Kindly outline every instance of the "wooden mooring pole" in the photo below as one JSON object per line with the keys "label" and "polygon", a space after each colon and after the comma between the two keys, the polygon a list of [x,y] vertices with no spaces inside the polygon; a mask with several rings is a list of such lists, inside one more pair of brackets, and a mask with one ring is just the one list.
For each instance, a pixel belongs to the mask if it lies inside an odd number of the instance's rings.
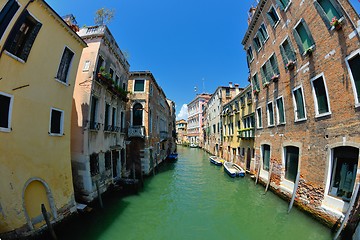
{"label": "wooden mooring pole", "polygon": [[268,179],[268,180],[265,190],[265,194],[267,192],[269,185],[270,185],[272,172],[274,165],[272,162],[270,168]]}
{"label": "wooden mooring pole", "polygon": [[46,208],[44,204],[41,204],[41,211],[44,218],[47,226],[51,235],[54,240],[57,240],[57,238],[53,228],[50,221],[48,214],[46,210]]}
{"label": "wooden mooring pole", "polygon": [[96,184],[97,192],[99,201],[100,207],[103,208],[103,203],[101,194],[99,185],[99,181],[97,179]]}
{"label": "wooden mooring pole", "polygon": [[257,184],[259,177],[261,165],[260,161],[259,161],[257,175],[256,174],[255,186]]}
{"label": "wooden mooring pole", "polygon": [[341,233],[344,227],[347,222],[352,209],[356,198],[359,190],[360,183],[357,183],[350,202],[349,207],[345,215],[340,227],[336,233],[333,239],[333,240],[337,240]]}
{"label": "wooden mooring pole", "polygon": [[294,202],[296,196],[296,192],[298,187],[300,175],[300,172],[298,172],[296,178],[293,190],[292,198],[291,199],[288,210],[288,214],[290,212]]}

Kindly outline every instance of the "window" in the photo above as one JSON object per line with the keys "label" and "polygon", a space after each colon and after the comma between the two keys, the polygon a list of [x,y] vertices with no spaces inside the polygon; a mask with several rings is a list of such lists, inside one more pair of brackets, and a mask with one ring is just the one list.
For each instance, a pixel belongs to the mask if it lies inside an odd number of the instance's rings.
{"label": "window", "polygon": [[262,155],[263,167],[262,165],[263,170],[268,171],[269,171],[270,157],[270,145],[266,144],[263,144],[262,147]]}
{"label": "window", "polygon": [[261,108],[259,108],[256,110],[257,116],[257,128],[262,128],[262,115]]}
{"label": "window", "polygon": [[90,155],[90,172],[91,176],[95,176],[95,175],[99,174],[99,159],[98,154],[94,154],[96,153]]}
{"label": "window", "polygon": [[280,73],[279,72],[278,65],[276,57],[276,55],[274,54],[270,57],[269,62],[271,67],[270,70],[270,75],[272,78],[272,80],[274,80],[273,77],[277,75],[277,77]]}
{"label": "window", "polygon": [[336,2],[337,1],[329,0],[318,0],[314,1],[315,8],[316,8],[320,16],[324,22],[328,29],[329,28],[333,27],[330,24],[331,21],[334,17],[339,20],[342,16],[341,11]]}
{"label": "window", "polygon": [[264,44],[269,37],[264,23],[263,22],[260,26],[259,31],[258,29],[258,34],[260,41],[261,39],[262,44]]}
{"label": "window", "polygon": [[253,44],[256,51],[259,52],[262,46],[261,42],[260,41],[258,36],[255,36],[253,40]]}
{"label": "window", "polygon": [[88,60],[86,60],[84,64],[83,71],[89,71],[90,65],[90,61]]}
{"label": "window", "polygon": [[142,126],[143,111],[142,106],[140,103],[136,103],[133,107],[133,125],[136,126]]}
{"label": "window", "polygon": [[64,112],[63,111],[58,109],[52,108],[50,114],[50,134],[53,135],[63,135],[63,116]]}
{"label": "window", "polygon": [[273,107],[273,103],[271,102],[270,101],[267,105],[267,114],[268,122],[268,126],[274,126],[274,118]]}
{"label": "window", "polygon": [[41,28],[42,24],[38,22],[31,16],[26,9],[23,14],[19,18],[17,22],[11,31],[5,45],[5,49],[10,53],[26,62],[33,44],[37,35]]}
{"label": "window", "polygon": [[99,55],[98,60],[96,68],[96,76],[99,72],[100,74],[100,68],[103,67],[104,67],[105,63],[104,59],[100,56]]}
{"label": "window", "polygon": [[275,8],[272,6],[267,13],[267,18],[270,24],[273,28],[275,28],[280,20],[278,14],[276,12]]}
{"label": "window", "polygon": [[[121,112],[120,116],[121,124],[120,122],[121,132],[125,131],[124,130],[124,126],[125,128],[124,123],[125,125],[125,119],[124,112]],[[150,118],[151,122],[152,125],[152,118]],[[150,130],[152,129],[151,127]]]}
{"label": "window", "polygon": [[260,90],[258,78],[257,73],[253,75],[252,80],[253,89],[254,91],[258,91]]}
{"label": "window", "polygon": [[328,96],[325,83],[323,76],[322,74],[321,76],[311,80],[312,87],[315,105],[315,109],[316,117],[319,117],[330,114],[330,109],[329,105]]}
{"label": "window", "polygon": [[150,96],[153,96],[153,85],[154,84],[150,83]]}
{"label": "window", "polygon": [[299,87],[293,90],[293,97],[295,116],[295,121],[299,121],[306,120],[306,113],[304,100],[303,96],[303,92],[301,87]]}
{"label": "window", "polygon": [[289,39],[290,38],[286,38],[280,46],[280,51],[283,61],[285,69],[289,69],[288,64],[292,62],[293,64],[296,60],[296,57],[295,52]]}
{"label": "window", "polygon": [[285,124],[285,115],[284,106],[283,97],[279,97],[276,101],[277,118],[277,124]]}
{"label": "window", "polygon": [[114,75],[114,71],[111,67],[109,70],[110,77],[112,78],[116,77]]}
{"label": "window", "polygon": [[97,121],[98,103],[98,98],[94,96],[92,96],[91,99],[90,120],[90,129],[95,130],[99,130],[100,126],[101,125],[97,122],[98,120]]}
{"label": "window", "polygon": [[120,86],[120,79],[118,75],[115,75],[115,82],[116,86]]}
{"label": "window", "polygon": [[117,126],[117,110],[114,106],[112,109],[112,129],[113,131],[117,131],[118,133],[119,129]]}
{"label": "window", "polygon": [[13,96],[3,93],[0,92],[0,131],[5,131],[9,132],[11,128],[11,120],[13,101]]}
{"label": "window", "polygon": [[134,87],[134,92],[144,92],[145,90],[145,80],[135,80]]}
{"label": "window", "polygon": [[286,11],[291,2],[290,0],[276,0],[277,5],[279,6],[280,10]]}
{"label": "window", "polygon": [[74,54],[69,48],[65,47],[61,60],[59,68],[57,74],[56,79],[60,80],[62,82],[67,83],[67,80],[69,71]]}
{"label": "window", "polygon": [[216,133],[216,126],[217,125],[213,124],[213,133]]}
{"label": "window", "polygon": [[299,152],[299,148],[297,147],[292,146],[288,146],[284,148],[285,164],[285,179],[290,181],[294,183],[298,172],[298,168]]}
{"label": "window", "polygon": [[300,53],[302,54],[306,54],[309,50],[311,50],[315,47],[315,43],[308,27],[306,23],[302,18],[297,25],[293,30],[293,34],[299,48]]}
{"label": "window", "polygon": [[8,25],[19,8],[20,7],[18,3],[14,0],[9,0],[2,9],[0,13],[0,40]]}
{"label": "window", "polygon": [[110,106],[107,102],[105,105],[105,111],[104,130],[107,131],[111,131],[111,127],[112,127],[110,123]]}
{"label": "window", "polygon": [[332,150],[331,168],[331,172],[330,185],[328,194],[335,197],[339,198],[345,201],[349,202],[352,194],[356,177],[357,171],[357,166],[359,155],[359,149],[354,147],[344,146],[340,147],[337,147]]}
{"label": "window", "polygon": [[360,50],[359,50],[345,59],[347,60],[346,62],[349,73],[351,80],[355,98],[355,102],[356,106],[360,106],[360,67],[359,69],[360,63]]}
{"label": "window", "polygon": [[226,90],[226,97],[230,97],[230,88],[226,88],[225,92]]}
{"label": "window", "polygon": [[105,153],[105,170],[110,170],[111,168],[111,153],[112,152],[108,151],[106,152]]}
{"label": "window", "polygon": [[247,50],[247,59],[248,63],[252,62],[253,58],[254,59],[251,46],[249,46],[249,48]]}

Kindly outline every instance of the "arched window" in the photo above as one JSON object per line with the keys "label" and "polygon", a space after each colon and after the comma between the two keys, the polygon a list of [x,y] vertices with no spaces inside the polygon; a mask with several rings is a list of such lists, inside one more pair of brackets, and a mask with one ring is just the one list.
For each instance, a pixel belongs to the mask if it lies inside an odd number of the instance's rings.
{"label": "arched window", "polygon": [[142,125],[143,113],[143,108],[141,104],[140,103],[136,103],[133,107],[133,125],[136,126],[142,126],[143,124]]}

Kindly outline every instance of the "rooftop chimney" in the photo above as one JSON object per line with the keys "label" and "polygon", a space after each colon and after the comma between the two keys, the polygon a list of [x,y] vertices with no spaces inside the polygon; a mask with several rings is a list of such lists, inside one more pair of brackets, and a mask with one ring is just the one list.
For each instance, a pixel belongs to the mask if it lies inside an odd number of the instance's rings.
{"label": "rooftop chimney", "polygon": [[255,13],[256,9],[256,8],[252,6],[249,10],[248,17],[248,25],[250,25],[252,19]]}
{"label": "rooftop chimney", "polygon": [[239,84],[234,84],[235,90],[235,95],[238,95],[240,91],[239,90]]}
{"label": "rooftop chimney", "polygon": [[232,82],[229,82],[229,87],[232,88],[233,87]]}

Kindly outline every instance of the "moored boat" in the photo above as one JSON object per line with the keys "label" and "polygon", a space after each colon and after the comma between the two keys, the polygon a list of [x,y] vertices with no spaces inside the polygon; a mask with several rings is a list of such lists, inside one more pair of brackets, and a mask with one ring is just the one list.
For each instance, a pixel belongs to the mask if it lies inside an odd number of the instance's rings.
{"label": "moored boat", "polygon": [[223,163],[222,159],[216,156],[210,156],[209,158],[210,162],[218,166],[221,166]]}
{"label": "moored boat", "polygon": [[191,143],[190,146],[190,148],[197,148],[199,146],[197,144]]}
{"label": "moored boat", "polygon": [[241,177],[245,176],[245,172],[241,167],[234,163],[225,161],[223,165],[224,165],[225,171],[227,172],[230,177],[243,176]]}
{"label": "moored boat", "polygon": [[173,153],[169,154],[170,155],[166,158],[170,161],[176,161],[178,158],[178,154],[176,153]]}

